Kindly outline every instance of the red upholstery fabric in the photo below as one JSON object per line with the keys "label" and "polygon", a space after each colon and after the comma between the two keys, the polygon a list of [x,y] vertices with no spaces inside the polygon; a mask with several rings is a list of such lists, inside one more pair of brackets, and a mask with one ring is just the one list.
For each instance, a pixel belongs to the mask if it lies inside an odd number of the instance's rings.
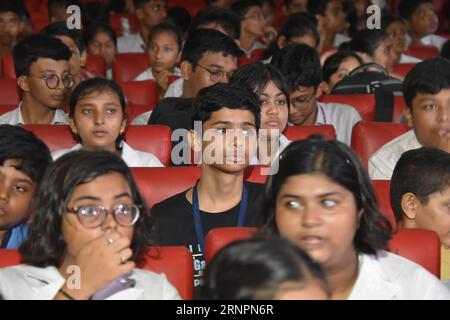
{"label": "red upholstery fabric", "polygon": [[2,78],[9,79],[15,79],[16,77],[14,64],[13,57],[11,53],[7,54],[3,57],[1,62],[2,64]]}
{"label": "red upholstery fabric", "polygon": [[329,139],[336,139],[336,135],[335,128],[331,125],[313,125],[309,126],[305,125],[298,125],[294,126],[288,126],[283,133],[284,133],[289,140],[300,140],[308,138],[311,135],[316,134],[321,135]]}
{"label": "red upholstery fabric", "polygon": [[408,48],[405,52],[405,54],[416,57],[422,60],[425,60],[433,58],[439,55],[439,51],[437,47],[431,46],[415,46]]}
{"label": "red upholstery fabric", "polygon": [[127,103],[131,104],[146,105],[153,109],[156,105],[158,101],[157,84],[155,80],[146,80],[144,81],[118,81],[118,83],[121,87],[127,99]]}
{"label": "red upholstery fabric", "polygon": [[417,263],[439,278],[440,276],[440,241],[438,235],[432,231],[420,229],[399,229],[393,236],[393,237],[389,243],[389,251],[390,251]]}
{"label": "red upholstery fabric", "polygon": [[24,125],[25,129],[32,132],[43,141],[44,141],[51,151],[54,151],[60,149],[70,148],[77,143],[77,142],[73,136],[69,126],[63,125]]}
{"label": "red upholstery fabric", "polygon": [[150,67],[150,64],[146,53],[122,53],[116,55],[115,59],[112,65],[112,69],[113,79],[117,81],[131,81],[135,79],[138,75]]}
{"label": "red upholstery fabric", "polygon": [[230,243],[234,241],[241,240],[249,238],[256,232],[256,228],[252,227],[225,227],[213,229],[206,235],[205,240],[205,259],[207,263],[210,262],[217,252],[224,247]]}
{"label": "red upholstery fabric", "polygon": [[86,64],[85,68],[89,71],[90,71],[102,76],[106,76],[106,66],[105,61],[103,57],[98,55],[88,55],[87,57]]}
{"label": "red upholstery fabric", "polygon": [[245,174],[244,174],[246,181],[250,182],[255,183],[265,184],[267,178],[270,171],[270,167],[261,165],[253,165],[255,166],[250,166],[246,168]]}
{"label": "red upholstery fabric", "polygon": [[406,63],[402,64],[398,64],[394,65],[392,72],[400,76],[406,77],[406,76],[409,72],[416,64],[414,63]]}
{"label": "red upholstery fabric", "polygon": [[19,252],[17,250],[7,249],[0,249],[0,268],[2,268],[16,265],[20,264],[21,260]]}
{"label": "red upholstery fabric", "polygon": [[375,98],[373,94],[335,94],[331,95],[324,95],[320,97],[319,101],[326,103],[332,103],[330,102],[345,104],[353,106],[360,114],[362,119],[368,121],[373,121],[375,118]]}
{"label": "red upholstery fabric", "polygon": [[112,13],[110,16],[109,20],[109,24],[111,27],[115,32],[117,36],[117,37],[121,36],[123,32],[122,31],[121,18],[123,17],[128,19],[130,27],[130,32],[137,32],[138,28],[138,23],[137,18],[134,14],[120,13]]}
{"label": "red upholstery fabric", "polygon": [[193,263],[193,257],[189,250],[183,246],[160,246],[149,249],[142,264],[139,264],[139,268],[146,269],[158,273],[164,273],[169,281],[178,291],[183,300],[188,300],[193,299],[193,280],[194,276]]}
{"label": "red upholstery fabric", "polygon": [[391,224],[393,232],[396,229],[396,221],[394,213],[391,206],[390,197],[390,180],[373,180],[372,182],[378,200],[378,204],[381,212],[388,218]]}
{"label": "red upholstery fabric", "polygon": [[17,106],[17,104],[9,104],[5,105],[0,105],[0,116],[16,108]]}
{"label": "red upholstery fabric", "polygon": [[143,113],[151,110],[152,109],[150,106],[137,104],[128,104],[126,107],[125,111],[127,115],[127,123],[129,123],[130,124],[135,118]]}
{"label": "red upholstery fabric", "polygon": [[369,157],[385,144],[390,141],[406,132],[411,128],[403,124],[385,123],[364,121],[360,121],[353,126],[352,135],[352,140],[351,145],[352,147],[360,157],[367,169]]}
{"label": "red upholstery fabric", "polygon": [[0,105],[15,105],[17,106],[20,100],[19,91],[19,87],[18,87],[16,79],[0,79]]}

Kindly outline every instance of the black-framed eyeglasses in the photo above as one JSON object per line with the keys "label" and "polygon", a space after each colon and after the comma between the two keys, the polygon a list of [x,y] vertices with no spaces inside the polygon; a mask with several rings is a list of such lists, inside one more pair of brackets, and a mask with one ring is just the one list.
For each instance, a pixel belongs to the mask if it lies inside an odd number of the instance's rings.
{"label": "black-framed eyeglasses", "polygon": [[303,96],[295,98],[290,100],[290,104],[296,109],[301,109],[307,106],[308,104],[315,95],[317,93],[313,92],[310,96]]}
{"label": "black-framed eyeglasses", "polygon": [[198,66],[210,73],[210,80],[213,82],[220,82],[225,80],[223,79],[229,80],[233,72],[226,72],[222,70],[212,70],[197,63],[196,62],[196,66]]}
{"label": "black-framed eyeglasses", "polygon": [[67,212],[70,213],[76,214],[79,221],[84,227],[89,228],[96,228],[102,225],[106,219],[107,215],[111,213],[118,224],[124,227],[130,227],[136,223],[140,215],[140,209],[138,205],[132,204],[119,204],[111,210],[106,208],[102,206],[92,206],[70,207],[66,208]]}
{"label": "black-framed eyeglasses", "polygon": [[64,88],[69,89],[73,86],[75,82],[72,75],[70,73],[66,73],[61,76],[61,79],[58,75],[54,74],[51,74],[43,76],[35,76],[29,75],[26,77],[30,77],[37,78],[43,80],[45,80],[46,86],[50,89],[56,89],[59,85],[59,84],[61,80],[64,87]]}

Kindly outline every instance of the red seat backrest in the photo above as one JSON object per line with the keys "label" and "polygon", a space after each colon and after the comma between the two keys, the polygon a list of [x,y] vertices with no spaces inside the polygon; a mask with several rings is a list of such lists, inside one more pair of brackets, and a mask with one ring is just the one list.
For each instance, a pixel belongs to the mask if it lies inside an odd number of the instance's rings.
{"label": "red seat backrest", "polygon": [[259,165],[254,165],[246,168],[244,175],[245,176],[245,180],[249,182],[256,183],[265,184],[269,173],[270,173],[270,168],[269,166]]}
{"label": "red seat backrest", "polygon": [[395,64],[392,71],[393,73],[398,75],[401,76],[406,77],[406,76],[416,64],[414,63],[405,63],[401,64]]}
{"label": "red seat backrest", "polygon": [[360,121],[353,126],[352,135],[352,140],[351,145],[354,150],[360,157],[367,169],[368,162],[371,156],[380,148],[385,144],[390,141],[406,132],[411,128],[404,124],[384,123],[378,122]]}
{"label": "red seat backrest", "polygon": [[393,232],[396,229],[396,219],[393,211],[391,206],[390,197],[390,180],[372,180],[373,187],[377,197],[378,203],[379,208],[385,217],[387,217],[391,224]]}
{"label": "red seat backrest", "polygon": [[157,84],[155,80],[146,80],[142,81],[118,81],[118,83],[122,89],[127,100],[127,103],[132,104],[145,105],[149,106],[153,109],[156,105],[158,101]]}
{"label": "red seat backrest", "polygon": [[16,77],[14,63],[13,57],[11,53],[9,53],[4,56],[3,57],[1,62],[2,64],[2,78],[9,79],[15,79]]}
{"label": "red seat backrest", "polygon": [[9,104],[5,105],[0,105],[0,116],[16,108],[17,106],[17,104]]}
{"label": "red seat backrest", "polygon": [[150,207],[172,196],[191,188],[200,177],[201,172],[199,167],[191,166],[187,167],[176,167],[154,168],[131,168],[135,180],[142,195]]}
{"label": "red seat backrest", "polygon": [[150,67],[150,64],[146,53],[121,53],[116,55],[114,62],[112,64],[112,71],[113,79],[117,81],[132,81],[141,73]]}
{"label": "red seat backrest", "polygon": [[148,250],[142,262],[137,266],[140,268],[149,270],[158,273],[164,273],[169,281],[178,291],[182,299],[187,300],[193,299],[193,281],[194,277],[193,262],[193,258],[191,253],[185,246],[160,246],[156,247],[153,247]]}
{"label": "red seat backrest", "polygon": [[0,79],[0,104],[3,105],[15,105],[17,106],[20,101],[19,87],[18,87],[16,79]]}
{"label": "red seat backrest", "polygon": [[325,103],[332,103],[330,102],[345,104],[352,106],[358,111],[362,119],[367,121],[371,121],[375,120],[375,96],[372,94],[331,94],[329,95],[322,95],[319,100]]}
{"label": "red seat backrest", "polygon": [[100,76],[106,76],[106,65],[103,56],[97,55],[87,55],[86,65],[85,68],[89,71],[93,72],[99,75]]}
{"label": "red seat backrest", "polygon": [[127,123],[130,124],[135,118],[143,113],[144,113],[153,109],[149,106],[145,105],[132,104],[128,104],[126,107],[125,111],[127,115]]}
{"label": "red seat backrest", "polygon": [[431,46],[413,46],[408,48],[405,52],[405,54],[412,56],[413,56],[422,60],[427,60],[435,57],[439,55],[439,50],[437,47]]}
{"label": "red seat backrest", "polygon": [[140,151],[149,152],[155,155],[161,162],[165,166],[169,165],[171,153],[171,130],[168,126],[158,125],[141,125],[139,126],[128,126],[124,135],[125,140],[131,147]]}
{"label": "red seat backrest", "polygon": [[32,132],[44,142],[52,152],[59,149],[63,149],[70,148],[77,143],[68,125],[24,125],[23,127],[27,130]]}
{"label": "red seat backrest", "polygon": [[216,228],[209,231],[205,238],[205,257],[206,263],[210,262],[217,252],[224,247],[230,243],[234,241],[246,239],[252,237],[256,233],[257,229],[254,227],[224,227],[220,228]]}
{"label": "red seat backrest", "polygon": [[21,263],[21,258],[19,253],[18,250],[10,249],[1,249],[0,247],[0,268],[2,268],[17,265]]}
{"label": "red seat backrest", "polygon": [[122,35],[123,33],[122,27],[121,20],[122,17],[128,19],[129,24],[130,28],[130,32],[137,32],[138,28],[138,23],[136,15],[132,14],[122,13],[112,13],[109,18],[109,24],[111,27],[115,32],[117,36],[118,37]]}
{"label": "red seat backrest", "polygon": [[440,257],[441,249],[440,240],[437,234],[432,231],[421,229],[398,229],[389,243],[388,247],[389,251],[395,253],[412,261],[420,265],[439,278],[440,276]]}
{"label": "red seat backrest", "polygon": [[288,126],[283,133],[288,139],[293,141],[298,140],[302,140],[307,138],[311,135],[316,134],[324,136],[326,138],[334,140],[336,139],[336,135],[335,128],[331,125],[297,125],[295,126]]}

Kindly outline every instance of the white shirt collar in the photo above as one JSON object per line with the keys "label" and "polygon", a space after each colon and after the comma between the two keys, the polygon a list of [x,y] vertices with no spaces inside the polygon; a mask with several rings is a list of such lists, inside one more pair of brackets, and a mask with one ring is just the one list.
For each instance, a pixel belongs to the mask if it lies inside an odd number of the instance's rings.
{"label": "white shirt collar", "polygon": [[[11,117],[9,122],[10,124],[19,125],[25,125],[24,120],[22,114],[21,108],[22,104],[22,100],[18,106],[18,107],[11,111],[10,116]],[[50,124],[52,124],[63,125],[68,123],[67,118],[67,116],[62,109],[56,109],[54,115],[54,116]]]}

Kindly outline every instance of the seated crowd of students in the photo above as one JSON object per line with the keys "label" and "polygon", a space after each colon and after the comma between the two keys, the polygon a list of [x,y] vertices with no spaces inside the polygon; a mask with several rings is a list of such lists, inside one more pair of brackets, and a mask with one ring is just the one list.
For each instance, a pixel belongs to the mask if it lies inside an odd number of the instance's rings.
{"label": "seated crowd of students", "polygon": [[[382,5],[385,1],[318,0],[283,0],[281,13],[277,1],[247,0],[210,0],[192,18],[187,10],[178,6],[167,11],[166,0],[135,0],[85,6],[74,0],[48,0],[48,25],[36,32],[24,1],[4,0],[0,2],[0,25],[8,25],[11,30],[0,29],[0,57],[12,56],[20,100],[14,108],[0,115],[0,260],[4,249],[19,250],[22,264],[0,268],[0,299],[100,300],[105,299],[180,299],[181,294],[165,275],[143,269],[141,262],[148,249],[158,246],[184,246],[192,253],[196,299],[450,299],[450,41],[436,34],[439,23],[432,0],[400,0],[396,9],[384,4],[380,29],[366,29],[365,9],[372,3]],[[366,64],[377,64],[384,75],[401,83],[405,107],[401,121],[411,129],[383,145],[364,164],[352,146],[356,125],[366,118],[355,106],[322,99]],[[133,167],[164,167],[164,162],[152,153],[132,148],[123,135],[128,127],[164,124],[173,131],[170,166],[197,166],[200,170],[199,180],[181,192],[172,192],[169,197],[150,208],[135,180]],[[129,99],[114,75],[115,58],[124,53],[143,54],[148,60],[148,67],[140,70],[133,81],[155,81],[156,106],[148,106],[147,111],[129,119]],[[398,229],[424,229],[434,232],[440,240],[440,279],[420,265],[389,251],[389,242]],[[205,239],[210,230],[223,227],[253,227],[257,235],[229,244],[207,262]],[[66,125],[77,143],[68,148],[51,151],[45,142],[27,129],[29,125]],[[390,180],[390,201],[397,225],[393,225],[379,207],[372,180]],[[336,140],[314,135],[301,140],[287,138],[288,128],[325,125],[334,128]],[[91,20],[99,11],[136,17],[137,28],[134,33],[127,29],[132,21],[122,20],[122,35],[100,18]],[[68,28],[66,7],[75,3],[84,10],[82,30]],[[248,172],[257,164],[269,172],[265,185],[247,181]],[[101,56],[106,70],[103,76],[87,68],[88,56]],[[414,49],[431,48],[442,56],[414,57]],[[75,265],[79,270],[81,287],[72,285],[70,269]],[[397,74],[397,65],[412,64],[408,74]]]}

